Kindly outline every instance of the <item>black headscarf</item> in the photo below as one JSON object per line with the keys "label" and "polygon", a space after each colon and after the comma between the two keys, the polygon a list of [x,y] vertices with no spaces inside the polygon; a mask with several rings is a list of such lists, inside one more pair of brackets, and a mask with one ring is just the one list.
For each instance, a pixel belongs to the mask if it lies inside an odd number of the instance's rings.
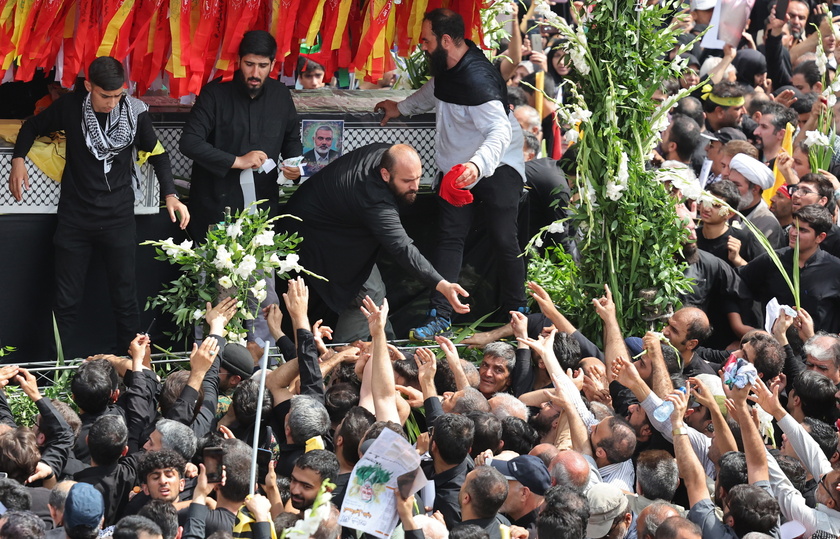
{"label": "black headscarf", "polygon": [[737,71],[737,82],[748,86],[752,88],[755,84],[755,76],[767,72],[767,64],[765,56],[756,50],[752,49],[742,49],[737,52],[735,59],[731,62]]}

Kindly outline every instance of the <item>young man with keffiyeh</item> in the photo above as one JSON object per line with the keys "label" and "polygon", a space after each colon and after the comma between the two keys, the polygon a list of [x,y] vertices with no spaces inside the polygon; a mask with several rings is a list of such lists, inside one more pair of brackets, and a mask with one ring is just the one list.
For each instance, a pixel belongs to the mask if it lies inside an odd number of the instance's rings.
{"label": "young man with keffiyeh", "polygon": [[43,112],[24,123],[19,133],[13,156],[9,187],[16,200],[21,201],[24,191],[29,189],[28,175],[24,159],[36,138],[57,131],[66,131],[67,158],[62,177],[62,186],[58,209],[58,224],[54,238],[56,282],[54,311],[60,334],[66,336],[71,329],[83,296],[87,269],[94,251],[100,252],[106,265],[114,317],[117,324],[117,350],[125,351],[140,329],[135,277],[136,225],[133,211],[135,199],[140,193],[134,150],[150,153],[149,161],[153,167],[172,222],[184,229],[189,221],[189,211],[177,198],[169,159],[154,130],[146,105],[141,101],[124,94],[125,72],[119,61],[111,57],[100,57],[91,62],[84,88],[64,95]]}

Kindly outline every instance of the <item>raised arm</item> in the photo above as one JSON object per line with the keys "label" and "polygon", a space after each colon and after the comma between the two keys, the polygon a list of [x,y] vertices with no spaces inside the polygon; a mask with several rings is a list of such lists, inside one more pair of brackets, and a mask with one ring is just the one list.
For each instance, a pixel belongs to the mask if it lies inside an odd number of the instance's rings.
{"label": "raised arm", "polygon": [[[571,438],[573,449],[583,454],[594,458],[591,445],[589,439],[589,431],[578,413],[576,408],[572,401],[563,389],[557,389],[563,386],[562,382],[552,377],[555,385],[555,390],[543,390],[546,397],[551,401],[552,405],[557,407],[564,413],[568,419],[569,427],[569,433]],[[555,442],[555,446],[560,440],[560,432],[558,432],[558,438]]]}
{"label": "raised arm", "polygon": [[609,285],[604,285],[605,293],[603,297],[592,300],[593,307],[604,323],[604,348],[605,361],[609,371],[616,357],[622,357],[626,358],[630,357],[622,336],[621,329],[616,316],[616,308]]}
{"label": "raised arm", "polygon": [[676,458],[679,470],[687,491],[689,502],[689,507],[692,507],[700,501],[710,499],[709,493],[706,483],[706,476],[688,438],[683,420],[689,399],[688,395],[680,391],[676,391],[665,398],[674,404],[674,409],[671,415],[671,422],[673,426],[673,440]]}
{"label": "raised arm", "polygon": [[366,295],[361,308],[362,312],[367,318],[372,341],[370,363],[367,367],[370,371],[372,377],[376,382],[372,384],[372,390],[376,421],[392,421],[400,424],[400,419],[397,409],[394,373],[389,354],[385,329],[388,312],[388,303],[386,298],[379,308],[370,297]]}
{"label": "raised arm", "polygon": [[457,390],[461,390],[471,386],[464,371],[456,346],[448,338],[441,336],[436,336],[435,341],[439,344],[440,348],[444,353],[448,364],[454,376]]}

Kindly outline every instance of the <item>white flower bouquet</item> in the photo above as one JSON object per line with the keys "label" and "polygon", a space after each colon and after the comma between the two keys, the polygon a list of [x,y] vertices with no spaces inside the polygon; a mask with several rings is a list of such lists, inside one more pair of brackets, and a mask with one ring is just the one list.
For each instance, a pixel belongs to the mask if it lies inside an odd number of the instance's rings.
{"label": "white flower bouquet", "polygon": [[299,256],[294,252],[302,239],[296,234],[274,231],[276,221],[285,218],[299,219],[290,215],[269,217],[268,210],[252,211],[250,206],[232,218],[230,216],[209,231],[203,243],[194,247],[190,240],[177,244],[170,238],[160,241],[148,240],[140,245],[153,245],[157,253],[156,259],[180,266],[182,274],[147,301],[146,309],[155,308],[172,315],[178,328],[175,334],[178,338],[187,338],[196,322],[204,318],[207,302],[214,303],[231,295],[237,299],[238,310],[226,328],[228,341],[244,344],[246,333],[242,321],[252,320],[258,315],[259,303],[266,298],[266,279],[271,278],[273,270],[278,278],[287,278],[290,271],[308,272],[299,264]]}

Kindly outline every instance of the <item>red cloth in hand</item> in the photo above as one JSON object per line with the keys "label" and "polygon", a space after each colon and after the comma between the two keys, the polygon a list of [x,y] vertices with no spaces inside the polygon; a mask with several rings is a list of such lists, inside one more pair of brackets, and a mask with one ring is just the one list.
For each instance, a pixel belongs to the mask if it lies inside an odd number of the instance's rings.
{"label": "red cloth in hand", "polygon": [[440,196],[449,203],[457,207],[464,206],[473,202],[473,196],[471,191],[455,187],[455,181],[466,169],[465,165],[461,164],[457,164],[443,177],[439,192]]}

